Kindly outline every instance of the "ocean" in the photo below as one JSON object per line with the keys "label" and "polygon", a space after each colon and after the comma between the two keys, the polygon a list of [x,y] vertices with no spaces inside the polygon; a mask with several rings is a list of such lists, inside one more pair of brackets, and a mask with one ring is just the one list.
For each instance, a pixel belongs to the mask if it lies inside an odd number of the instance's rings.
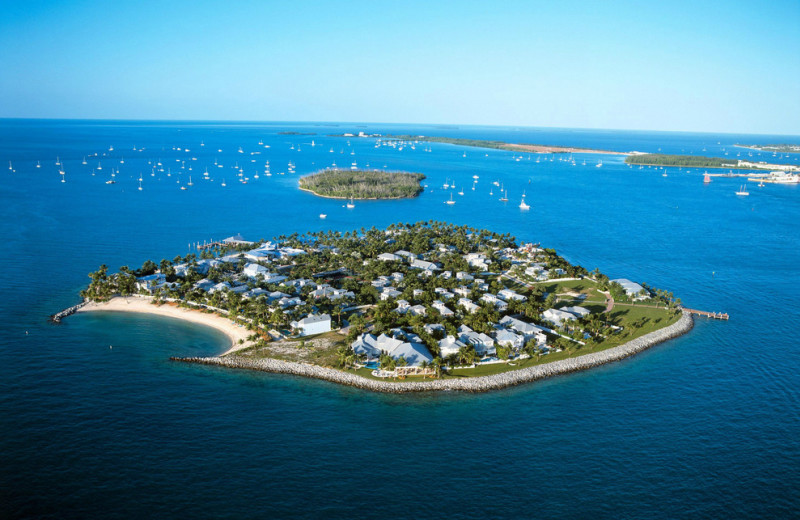
{"label": "ocean", "polygon": [[[790,518],[800,509],[800,357],[797,332],[800,315],[800,186],[750,185],[748,198],[734,195],[743,179],[718,177],[704,186],[701,170],[628,168],[620,155],[575,155],[575,166],[562,155],[534,155],[425,142],[404,150],[375,145],[377,139],[329,136],[349,132],[448,136],[632,151],[698,154],[798,163],[800,154],[778,158],[734,145],[800,141],[800,137],[558,129],[331,123],[256,123],[0,120],[0,239],[7,249],[0,259],[0,518],[422,518],[441,515],[451,518]],[[592,370],[486,394],[379,395],[315,380],[169,362],[169,356],[214,355],[226,349],[225,336],[208,328],[158,317],[96,313],[72,316],[55,326],[47,316],[78,302],[89,272],[106,263],[112,270],[190,253],[190,245],[240,233],[251,240],[319,229],[348,230],[423,220],[447,221],[502,232],[552,248],[574,263],[672,291],[687,307],[730,313],[730,322],[697,319],[694,331],[624,361]],[[428,187],[416,200],[356,201],[355,209],[297,190],[297,178],[335,163],[425,173]],[[500,202],[495,180],[508,192],[509,203]],[[518,209],[523,192],[531,210]],[[443,182],[456,182],[457,190],[442,190]]]}

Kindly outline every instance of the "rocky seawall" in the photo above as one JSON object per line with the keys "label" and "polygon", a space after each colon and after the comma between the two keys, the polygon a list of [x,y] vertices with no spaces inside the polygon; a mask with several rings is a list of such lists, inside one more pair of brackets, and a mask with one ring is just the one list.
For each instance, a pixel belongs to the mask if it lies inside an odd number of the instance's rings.
{"label": "rocky seawall", "polygon": [[626,358],[657,344],[679,336],[689,331],[693,326],[693,319],[690,313],[684,311],[681,317],[676,323],[616,347],[599,352],[494,375],[460,379],[452,379],[415,382],[389,382],[368,379],[354,374],[310,364],[290,362],[272,359],[250,359],[237,356],[209,357],[170,358],[175,361],[296,375],[315,378],[377,392],[396,393],[439,391],[485,392],[517,385],[545,378],[587,369]]}
{"label": "rocky seawall", "polygon": [[83,307],[87,304],[87,302],[83,302],[73,306],[65,309],[51,316],[50,320],[55,323],[60,323],[62,319],[73,314]]}

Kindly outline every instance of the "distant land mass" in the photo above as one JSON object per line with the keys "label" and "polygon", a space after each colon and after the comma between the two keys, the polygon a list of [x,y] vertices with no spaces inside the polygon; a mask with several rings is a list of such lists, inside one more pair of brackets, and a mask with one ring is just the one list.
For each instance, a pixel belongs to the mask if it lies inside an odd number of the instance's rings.
{"label": "distant land mass", "polygon": [[660,166],[695,167],[710,168],[738,168],[738,160],[722,158],[701,156],[685,155],[653,154],[639,154],[629,156],[625,159],[625,163],[637,165]]}
{"label": "distant land mass", "polygon": [[746,161],[737,159],[688,155],[650,154],[633,154],[624,159],[627,164],[636,165],[699,168],[715,168],[751,170],[755,169],[768,170],[799,171],[796,165]]}
{"label": "distant land mass", "polygon": [[622,152],[571,147],[534,144],[528,144],[508,143],[501,141],[469,139],[433,136],[393,135],[387,135],[384,137],[406,140],[414,140],[419,141],[444,143],[472,147],[497,149],[511,151],[535,153],[589,153],[623,155],[627,155],[627,152]]}
{"label": "distant land mass", "polygon": [[414,198],[424,190],[420,183],[426,177],[420,173],[398,172],[391,172],[379,170],[361,170],[327,169],[299,179],[300,188],[320,196],[335,198],[370,199],[389,199]]}
{"label": "distant land mass", "polygon": [[783,153],[800,153],[800,144],[775,144],[755,145],[737,144],[734,146],[761,151]]}
{"label": "distant land mass", "polygon": [[486,140],[420,135],[366,134],[362,133],[356,134],[349,133],[339,134],[329,134],[330,137],[374,137],[409,141],[441,143],[472,147],[496,149],[519,152],[538,153],[586,153],[601,154],[628,155],[630,152],[623,152],[572,147],[532,144],[507,143],[502,141]]}
{"label": "distant land mass", "polygon": [[277,135],[294,135],[299,136],[314,135],[318,135],[314,132],[308,132],[286,131],[281,131],[277,133],[279,134]]}

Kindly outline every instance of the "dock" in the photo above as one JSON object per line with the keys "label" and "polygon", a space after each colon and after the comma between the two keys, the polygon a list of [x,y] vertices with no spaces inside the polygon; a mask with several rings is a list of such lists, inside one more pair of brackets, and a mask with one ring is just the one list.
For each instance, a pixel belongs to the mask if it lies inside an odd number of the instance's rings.
{"label": "dock", "polygon": [[210,249],[221,247],[225,245],[223,242],[216,241],[200,244],[199,242],[194,244],[195,245],[190,244],[190,248],[194,247],[199,250]]}
{"label": "dock", "polygon": [[692,314],[695,315],[707,317],[713,319],[725,320],[729,320],[729,315],[726,313],[721,313],[704,311],[693,309],[683,308],[683,310]]}

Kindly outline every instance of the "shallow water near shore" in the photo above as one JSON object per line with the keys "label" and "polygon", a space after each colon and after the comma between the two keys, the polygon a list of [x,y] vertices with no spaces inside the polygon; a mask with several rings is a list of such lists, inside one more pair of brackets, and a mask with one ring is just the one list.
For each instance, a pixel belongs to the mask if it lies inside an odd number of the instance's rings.
{"label": "shallow water near shore", "polygon": [[[0,121],[0,165],[11,161],[16,172],[0,172],[0,236],[8,251],[0,260],[2,334],[0,338],[0,516],[15,517],[383,517],[417,518],[444,512],[455,518],[523,518],[537,516],[655,517],[789,517],[800,505],[800,425],[797,339],[800,244],[800,188],[789,186],[750,187],[749,198],[733,195],[743,180],[718,178],[704,187],[700,171],[630,169],[615,157],[575,155],[577,165],[505,152],[432,144],[403,149],[374,148],[374,140],[325,136],[346,131],[428,134],[598,148],[718,155],[740,153],[732,144],[784,142],[786,137],[467,127],[459,128],[290,124],[241,125]],[[305,378],[172,363],[169,356],[215,356],[227,348],[225,336],[215,330],[162,317],[100,313],[73,315],[56,327],[45,317],[76,302],[89,272],[106,262],[111,268],[186,254],[188,243],[237,234],[253,239],[314,229],[349,229],[434,219],[489,228],[555,248],[572,262],[674,291],[688,307],[731,313],[729,323],[697,319],[692,332],[623,361],[587,371],[485,394],[382,395]],[[357,202],[354,210],[296,189],[297,177],[332,163],[425,172],[429,189],[415,200]],[[197,156],[190,190],[178,190],[178,158]],[[452,207],[443,203],[451,194],[440,187],[448,178],[465,190]],[[149,176],[148,157],[171,164],[172,175]],[[200,173],[216,159],[223,165],[208,183]],[[251,180],[241,185],[230,167],[238,161]],[[114,145],[113,158],[81,159]],[[511,201],[500,203],[494,179],[503,183]],[[65,184],[53,164],[57,155],[65,161]],[[120,168],[116,184],[106,185],[111,164]],[[318,133],[312,136],[277,135],[282,129]],[[531,211],[517,209],[523,189]],[[297,174],[282,175],[289,161],[297,164]],[[269,159],[272,177],[263,176],[263,160]]]}

